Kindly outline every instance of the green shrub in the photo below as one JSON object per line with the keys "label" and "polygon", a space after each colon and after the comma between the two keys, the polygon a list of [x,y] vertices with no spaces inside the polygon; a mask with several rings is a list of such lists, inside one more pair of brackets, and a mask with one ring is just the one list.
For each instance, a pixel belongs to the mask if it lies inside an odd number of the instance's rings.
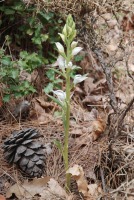
{"label": "green shrub", "polygon": [[[20,97],[25,96],[31,93],[38,92],[28,80],[20,80],[20,73],[24,70],[31,74],[33,70],[38,69],[45,66],[45,64],[52,63],[55,61],[57,52],[55,46],[55,42],[59,41],[59,37],[58,33],[61,29],[61,25],[63,21],[59,15],[52,12],[47,12],[43,10],[37,11],[37,8],[33,5],[26,7],[23,1],[9,0],[11,1],[6,1],[0,4],[0,12],[1,16],[0,20],[1,30],[0,39],[0,43],[2,47],[0,51],[0,62],[1,60],[0,69],[0,80],[4,85],[3,91],[4,93],[4,101],[8,101],[11,95],[15,97]],[[49,74],[50,72],[49,70],[46,77],[50,78]],[[52,85],[58,84],[59,80],[56,81],[58,82],[52,83]],[[49,88],[49,86],[46,87]]]}

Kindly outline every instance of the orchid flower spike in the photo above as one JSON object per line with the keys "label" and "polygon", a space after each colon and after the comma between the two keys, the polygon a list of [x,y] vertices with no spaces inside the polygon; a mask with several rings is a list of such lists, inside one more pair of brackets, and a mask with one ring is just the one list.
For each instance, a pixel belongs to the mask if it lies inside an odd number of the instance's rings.
{"label": "orchid flower spike", "polygon": [[87,75],[88,74],[83,75],[77,74],[79,75],[75,75],[73,82],[75,86],[76,84],[81,82],[88,78]]}

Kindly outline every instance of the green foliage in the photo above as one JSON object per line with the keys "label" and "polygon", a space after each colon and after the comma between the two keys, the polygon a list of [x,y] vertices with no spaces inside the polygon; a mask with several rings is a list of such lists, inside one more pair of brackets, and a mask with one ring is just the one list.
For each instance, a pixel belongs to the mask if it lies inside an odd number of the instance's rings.
{"label": "green foliage", "polygon": [[49,93],[54,89],[57,88],[57,89],[61,89],[61,86],[60,86],[63,81],[62,79],[58,78],[56,78],[55,74],[56,76],[56,74],[54,70],[53,69],[49,69],[46,73],[47,77],[48,77],[49,81],[48,85],[44,88],[44,92],[48,94]]}
{"label": "green foliage", "polygon": [[80,55],[76,55],[74,58],[75,63],[76,62],[79,62],[83,60],[84,56]]}
{"label": "green foliage", "polygon": [[22,69],[23,68],[17,67],[20,65],[18,65],[21,60],[12,61],[12,60],[11,56],[7,55],[4,55],[4,50],[1,49],[0,52],[0,58],[1,62],[0,71],[1,79],[0,79],[5,85],[6,86],[4,90],[4,96],[3,100],[6,102],[10,100],[10,95],[13,94],[16,98],[24,96],[29,94],[32,93],[36,92],[36,91],[32,85],[26,80],[25,80],[21,82],[19,78],[20,73]]}
{"label": "green foliage", "polygon": [[[7,1],[1,2],[0,7],[0,16],[1,14],[0,22],[1,28],[0,43],[2,47],[0,51],[0,82],[4,83],[3,93],[4,91],[4,96],[3,100],[7,102],[10,98],[11,95],[18,97],[25,96],[31,93],[38,92],[31,83],[26,80],[20,80],[20,74],[23,70],[31,74],[34,70],[42,67],[46,64],[51,63],[55,61],[57,52],[55,50],[55,42],[59,41],[59,37],[58,33],[61,29],[61,25],[63,22],[60,16],[54,13],[41,10],[37,11],[36,7],[33,5],[26,6],[21,0],[11,0]],[[55,76],[55,72],[48,70],[47,74],[46,74],[51,83],[48,84],[45,90],[49,92],[54,87],[59,87],[58,85],[61,81],[60,79],[54,80]]]}
{"label": "green foliage", "polygon": [[21,51],[20,54],[20,60],[18,60],[18,64],[21,70],[26,70],[27,72],[31,72],[38,67],[42,66],[43,62],[44,64],[47,63],[47,58],[46,60],[41,56],[40,56],[36,53],[29,53],[25,51]]}

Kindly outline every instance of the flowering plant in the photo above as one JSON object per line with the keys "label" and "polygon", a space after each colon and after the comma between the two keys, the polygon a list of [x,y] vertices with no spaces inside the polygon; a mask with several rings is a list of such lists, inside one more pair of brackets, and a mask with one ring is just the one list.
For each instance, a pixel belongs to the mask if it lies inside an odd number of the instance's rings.
{"label": "flowering plant", "polygon": [[[74,76],[74,79],[71,83],[71,74],[73,70],[78,68],[78,66],[74,65],[73,64],[73,60],[74,56],[78,54],[82,49],[81,47],[77,47],[78,42],[72,40],[76,37],[76,33],[75,24],[71,15],[68,15],[65,26],[64,27],[62,33],[59,33],[60,36],[64,44],[64,47],[61,43],[57,42],[56,44],[59,54],[57,61],[59,68],[60,71],[56,71],[65,78],[66,86],[66,90],[65,92],[61,90],[52,91],[54,95],[58,98],[51,96],[52,99],[57,102],[57,104],[61,106],[62,108],[62,116],[64,127],[64,133],[65,131],[64,140],[64,144],[57,143],[57,145],[61,151],[63,156],[65,166],[65,170],[67,171],[69,167],[68,154],[68,145],[69,131],[70,113],[70,109],[71,89],[77,84],[83,81],[87,78],[87,75],[81,75],[79,74]],[[70,186],[70,174],[66,174],[66,186],[68,190]]]}

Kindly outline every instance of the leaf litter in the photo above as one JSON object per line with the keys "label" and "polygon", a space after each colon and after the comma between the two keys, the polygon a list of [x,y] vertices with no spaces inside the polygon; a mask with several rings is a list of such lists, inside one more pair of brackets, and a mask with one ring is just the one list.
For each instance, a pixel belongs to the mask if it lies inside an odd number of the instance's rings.
{"label": "leaf litter", "polygon": [[28,199],[28,200],[32,199],[36,196],[38,195],[38,199],[41,200],[49,200],[64,199],[71,200],[71,195],[69,198],[69,196],[66,192],[59,184],[56,180],[50,177],[45,177],[41,178],[36,178],[31,181],[25,180],[24,183],[20,184],[17,183],[10,187],[6,194],[6,198],[9,198],[13,195],[11,194],[15,194],[17,198],[21,200],[24,199]]}
{"label": "leaf litter", "polygon": [[84,172],[82,167],[78,165],[74,165],[74,166],[68,169],[67,173],[71,174],[74,179],[75,181],[76,179],[76,184],[77,182],[79,192],[83,194],[84,197],[88,200],[96,200],[99,196],[100,195],[102,194],[102,188],[96,184],[90,184],[88,185],[87,181],[84,175]]}

